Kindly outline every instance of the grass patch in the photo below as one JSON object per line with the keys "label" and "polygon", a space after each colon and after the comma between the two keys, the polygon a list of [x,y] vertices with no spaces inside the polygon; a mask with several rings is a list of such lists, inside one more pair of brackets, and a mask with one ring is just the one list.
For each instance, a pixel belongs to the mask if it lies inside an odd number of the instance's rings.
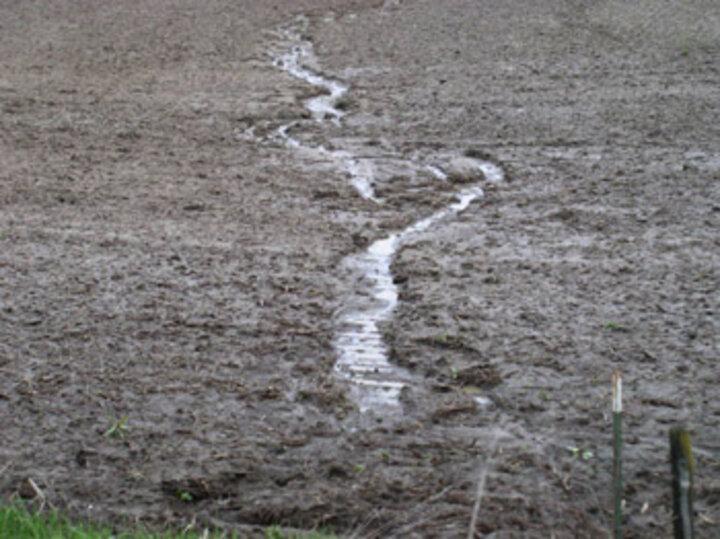
{"label": "grass patch", "polygon": [[54,512],[46,514],[32,513],[23,506],[18,504],[14,504],[0,508],[0,538],[4,539],[17,538],[64,538],[79,539],[112,536],[112,531],[108,529],[105,530],[91,526],[78,526],[69,522]]}
{"label": "grass patch", "polygon": [[100,526],[89,523],[75,523],[55,511],[42,513],[29,511],[24,505],[18,503],[0,507],[0,539],[104,539],[128,539],[132,538],[143,539],[197,539],[204,537],[215,539],[238,537],[237,533],[207,532],[194,530],[156,533],[139,528],[132,530],[118,532],[112,528]]}
{"label": "grass patch", "polygon": [[[0,506],[0,539],[167,539],[235,539],[240,537],[237,532],[211,531],[191,529],[180,531],[152,532],[139,527],[122,531],[89,523],[75,523],[55,511],[42,513],[30,511],[27,507],[19,503]],[[265,539],[338,539],[335,535],[318,531],[308,532],[287,532],[277,525],[265,529]]]}

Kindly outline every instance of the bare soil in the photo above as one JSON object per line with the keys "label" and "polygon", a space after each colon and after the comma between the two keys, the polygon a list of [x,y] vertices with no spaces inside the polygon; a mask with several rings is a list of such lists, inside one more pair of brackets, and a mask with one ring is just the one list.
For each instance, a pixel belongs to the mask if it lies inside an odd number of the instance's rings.
{"label": "bare soil", "polygon": [[[51,504],[78,518],[156,526],[220,526],[252,536],[271,524],[306,529],[323,526],[362,537],[465,537],[482,477],[477,537],[605,537],[612,522],[610,376],[619,369],[625,378],[625,524],[627,537],[671,536],[667,429],[680,422],[692,428],[696,460],[696,525],[698,538],[720,536],[720,314],[720,5],[713,0],[477,2],[472,0],[124,1],[59,0],[53,3],[0,1],[0,422],[0,497],[35,498],[31,478]],[[464,155],[487,158],[504,168],[507,179],[454,219],[448,219],[404,245],[393,264],[401,302],[384,330],[393,361],[410,369],[418,381],[404,390],[399,415],[358,414],[345,382],[333,375],[335,319],[352,286],[341,260],[374,240],[408,225],[449,202],[457,188],[417,174],[411,163]],[[349,85],[342,126],[312,121],[302,103],[314,90],[271,64],[280,28],[300,26],[317,53],[319,69]],[[381,163],[375,187],[382,205],[359,198],[342,169],[306,157],[266,135],[291,120],[302,140],[353,150]],[[120,417],[128,420],[123,436],[105,435]],[[491,398],[490,406],[477,406],[477,395]]]}

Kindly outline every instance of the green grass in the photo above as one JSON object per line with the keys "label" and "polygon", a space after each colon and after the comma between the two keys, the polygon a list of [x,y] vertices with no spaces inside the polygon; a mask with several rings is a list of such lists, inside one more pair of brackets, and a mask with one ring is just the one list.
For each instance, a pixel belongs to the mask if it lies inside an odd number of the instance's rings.
{"label": "green grass", "polygon": [[[42,513],[32,512],[19,503],[0,507],[0,539],[132,539],[226,539],[239,537],[236,532],[206,532],[202,530],[195,530],[164,532],[151,532],[140,528],[120,532],[108,527],[103,527],[89,523],[81,524],[74,523],[54,511]],[[276,525],[265,530],[265,539],[336,539],[337,536],[321,532],[289,533]]]}
{"label": "green grass", "polygon": [[132,531],[118,532],[108,527],[101,527],[90,523],[80,524],[74,523],[54,511],[42,513],[31,512],[25,506],[18,504],[12,504],[0,508],[0,539],[93,539],[106,538],[127,539],[131,538],[146,539],[194,539],[202,537],[217,539],[224,537],[233,537],[233,535],[218,533],[209,533],[205,536],[203,531],[194,530],[183,532],[165,532],[161,533],[151,532],[138,528]]}
{"label": "green grass", "polygon": [[76,539],[93,537],[111,537],[111,531],[90,527],[82,527],[71,524],[54,513],[43,515],[30,513],[27,509],[19,505],[11,505],[0,508],[0,538],[6,539],[15,538],[66,538]]}

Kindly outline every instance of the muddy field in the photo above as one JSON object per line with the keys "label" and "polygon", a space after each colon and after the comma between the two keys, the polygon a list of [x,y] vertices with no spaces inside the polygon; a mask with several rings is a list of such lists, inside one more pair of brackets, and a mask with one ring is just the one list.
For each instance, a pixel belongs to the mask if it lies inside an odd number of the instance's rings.
{"label": "muddy field", "polygon": [[[253,536],[272,524],[301,529],[324,527],[359,537],[467,537],[474,502],[479,499],[477,537],[604,537],[611,527],[611,375],[622,370],[625,383],[625,523],[628,537],[671,536],[667,429],[679,422],[692,427],[696,462],[696,535],[720,536],[720,63],[720,5],[714,0],[480,2],[476,0],[80,1],[0,2],[0,428],[0,497],[43,498],[75,518],[163,527],[218,526]],[[399,303],[378,326],[392,368],[406,373],[396,404],[361,407],[354,397],[357,385],[336,372],[343,317],[362,303],[367,279],[348,263],[378,241],[456,203],[465,183],[441,177],[463,158],[496,164],[505,173],[500,183],[477,180],[485,194],[399,243],[389,265]],[[279,59],[300,45],[313,53],[298,57],[311,74],[347,87],[331,115],[313,115],[307,105],[323,88],[291,73]],[[374,199],[361,197],[351,164],[366,163]]]}

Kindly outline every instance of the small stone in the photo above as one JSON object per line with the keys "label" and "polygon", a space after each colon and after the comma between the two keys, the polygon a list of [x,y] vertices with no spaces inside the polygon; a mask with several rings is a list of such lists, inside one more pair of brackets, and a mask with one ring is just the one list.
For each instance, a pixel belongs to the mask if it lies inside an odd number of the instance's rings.
{"label": "small stone", "polygon": [[453,183],[457,183],[461,184],[478,182],[484,180],[485,177],[483,172],[478,165],[473,159],[460,157],[454,159],[449,163],[447,172],[448,180]]}

